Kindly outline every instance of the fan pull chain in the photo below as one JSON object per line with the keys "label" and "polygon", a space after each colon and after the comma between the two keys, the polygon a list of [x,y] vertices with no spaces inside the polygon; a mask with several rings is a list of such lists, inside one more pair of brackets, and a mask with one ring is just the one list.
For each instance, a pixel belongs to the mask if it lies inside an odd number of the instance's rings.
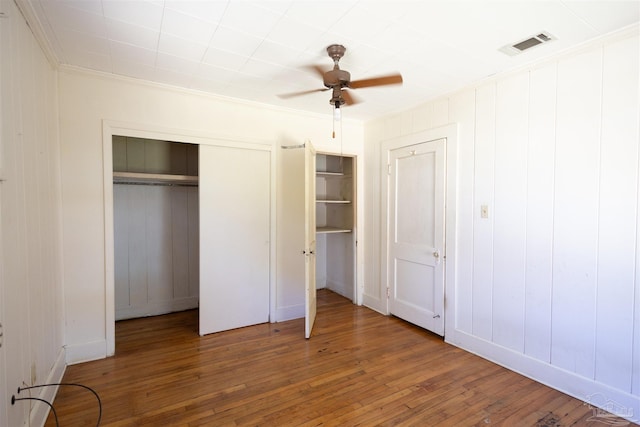
{"label": "fan pull chain", "polygon": [[333,119],[332,122],[332,138],[335,139],[335,119]]}
{"label": "fan pull chain", "polygon": [[344,172],[343,167],[343,124],[341,119],[340,122],[340,168],[340,172]]}

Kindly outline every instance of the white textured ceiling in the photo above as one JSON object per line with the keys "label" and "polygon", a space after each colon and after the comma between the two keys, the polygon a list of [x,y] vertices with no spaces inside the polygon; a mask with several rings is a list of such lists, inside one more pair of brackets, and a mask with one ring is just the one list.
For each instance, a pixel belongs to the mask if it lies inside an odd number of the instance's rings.
{"label": "white textured ceiling", "polygon": [[[332,64],[325,47],[334,43],[342,44],[348,49],[340,64],[356,80],[400,71],[404,79],[403,85],[358,89],[351,92],[361,102],[344,108],[343,116],[363,120],[409,108],[497,73],[512,69],[637,22],[640,16],[640,1],[486,1],[284,0],[245,1],[241,0],[22,0],[22,4],[32,8],[59,63],[296,109],[330,114],[330,92],[320,92],[284,100],[276,95],[324,87],[321,79],[303,66],[316,63],[329,70]],[[542,32],[549,32],[558,39],[515,56],[508,56],[497,49]]]}

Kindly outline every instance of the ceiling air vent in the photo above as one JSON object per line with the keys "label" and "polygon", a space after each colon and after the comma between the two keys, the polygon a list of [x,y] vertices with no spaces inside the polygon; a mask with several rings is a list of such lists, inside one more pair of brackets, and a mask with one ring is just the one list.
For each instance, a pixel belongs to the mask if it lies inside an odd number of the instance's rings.
{"label": "ceiling air vent", "polygon": [[507,45],[499,49],[503,53],[513,56],[521,53],[531,48],[556,39],[554,36],[547,32],[543,32],[520,41],[511,45]]}

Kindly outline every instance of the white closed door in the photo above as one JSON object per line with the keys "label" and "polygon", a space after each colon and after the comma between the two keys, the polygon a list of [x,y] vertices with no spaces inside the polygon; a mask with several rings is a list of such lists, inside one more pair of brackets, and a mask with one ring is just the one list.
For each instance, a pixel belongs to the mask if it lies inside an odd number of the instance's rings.
{"label": "white closed door", "polygon": [[269,321],[270,270],[271,172],[271,151],[259,149],[200,145],[199,150],[200,285],[199,314],[199,333],[202,335]]}
{"label": "white closed door", "polygon": [[305,256],[305,338],[310,338],[316,315],[316,205],[316,153],[311,143],[307,141],[304,148],[305,150],[305,246],[303,252]]}
{"label": "white closed door", "polygon": [[388,256],[389,310],[394,315],[440,335],[444,335],[444,272],[445,152],[445,139],[418,144],[389,150],[389,188],[388,197],[389,217],[388,232],[389,252]]}

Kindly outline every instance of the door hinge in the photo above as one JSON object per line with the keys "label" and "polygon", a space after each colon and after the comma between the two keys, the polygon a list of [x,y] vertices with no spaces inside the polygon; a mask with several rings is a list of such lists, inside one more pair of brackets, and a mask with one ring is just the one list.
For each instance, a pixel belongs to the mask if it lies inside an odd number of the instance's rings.
{"label": "door hinge", "polygon": [[387,164],[387,174],[390,175],[391,175],[391,164]]}
{"label": "door hinge", "polygon": [[386,294],[388,300],[390,297],[390,289],[388,286],[386,289]]}

